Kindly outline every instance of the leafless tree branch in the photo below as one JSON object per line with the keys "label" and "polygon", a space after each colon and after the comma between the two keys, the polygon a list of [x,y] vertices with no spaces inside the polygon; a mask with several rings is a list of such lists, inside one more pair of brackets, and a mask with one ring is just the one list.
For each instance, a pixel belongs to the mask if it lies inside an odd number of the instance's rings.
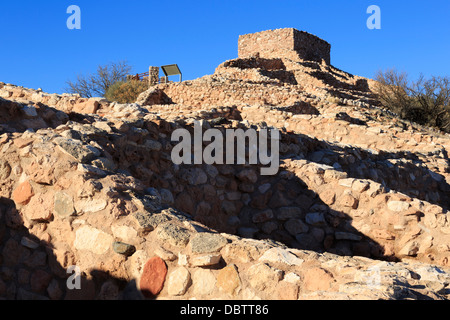
{"label": "leafless tree branch", "polygon": [[132,67],[125,61],[118,61],[120,62],[115,62],[105,65],[98,66],[96,73],[85,76],[79,74],[75,82],[69,81],[65,82],[67,86],[65,90],[70,93],[78,94],[82,97],[89,98],[96,96],[100,96],[103,97],[110,86],[119,81],[124,81],[127,75],[131,73]]}
{"label": "leafless tree branch", "polygon": [[407,73],[400,73],[393,68],[384,72],[380,71],[376,74],[377,85],[376,92],[383,105],[384,105],[404,119],[424,125],[436,127],[444,131],[449,132],[450,124],[450,78],[433,76],[427,80],[422,74],[417,81],[409,82]]}

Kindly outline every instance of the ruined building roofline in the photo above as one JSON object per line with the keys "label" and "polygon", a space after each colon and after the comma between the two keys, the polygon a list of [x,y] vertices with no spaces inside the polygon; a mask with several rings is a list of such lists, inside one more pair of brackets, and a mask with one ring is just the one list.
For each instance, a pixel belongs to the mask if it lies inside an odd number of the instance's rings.
{"label": "ruined building roofline", "polygon": [[309,61],[324,62],[331,66],[331,59],[330,55],[331,49],[331,45],[327,42],[316,36],[304,31],[300,31],[294,28],[285,28],[259,32],[251,34],[241,35],[238,42],[238,52],[239,58],[254,56],[258,56],[264,58],[284,58],[296,61]]}
{"label": "ruined building roofline", "polygon": [[268,32],[275,33],[281,31],[291,30],[295,33],[303,34],[312,38],[316,38],[321,41],[331,46],[331,44],[325,40],[314,34],[307,32],[308,31],[299,30],[295,28],[287,27],[288,28],[283,28],[271,29],[257,32],[253,33],[244,34],[239,36],[239,38],[244,37],[250,35],[256,35],[266,33],[270,33]]}

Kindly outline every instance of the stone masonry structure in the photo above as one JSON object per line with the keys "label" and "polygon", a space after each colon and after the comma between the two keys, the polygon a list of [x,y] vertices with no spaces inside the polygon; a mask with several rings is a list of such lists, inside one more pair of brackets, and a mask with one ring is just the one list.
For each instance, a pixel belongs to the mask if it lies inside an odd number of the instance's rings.
{"label": "stone masonry structure", "polygon": [[[450,299],[450,293],[450,136],[400,119],[380,106],[371,90],[372,80],[352,75],[323,62],[301,58],[290,41],[293,29],[283,29],[266,35],[280,34],[278,46],[286,48],[275,53],[276,42],[246,51],[250,54],[222,63],[213,74],[189,81],[157,84],[142,94],[134,104],[121,104],[101,98],[84,99],[76,95],[52,94],[0,82],[0,299],[86,299],[198,299],[285,299]],[[280,170],[275,176],[262,176],[258,165],[174,164],[170,154],[177,143],[171,140],[174,131],[181,128],[193,132],[193,122],[198,120],[204,130],[277,128],[280,132]],[[72,290],[67,285],[69,266],[77,266],[82,273],[81,290]]]}
{"label": "stone masonry structure", "polygon": [[149,86],[152,86],[159,83],[159,73],[160,69],[159,67],[151,66],[149,68],[149,79],[148,77],[149,82]]}
{"label": "stone masonry structure", "polygon": [[302,60],[321,62],[323,59],[327,64],[331,63],[330,55],[331,45],[325,41],[309,33],[291,28],[272,30],[239,36],[239,58],[241,58],[258,55],[263,58],[288,58],[295,61]]}

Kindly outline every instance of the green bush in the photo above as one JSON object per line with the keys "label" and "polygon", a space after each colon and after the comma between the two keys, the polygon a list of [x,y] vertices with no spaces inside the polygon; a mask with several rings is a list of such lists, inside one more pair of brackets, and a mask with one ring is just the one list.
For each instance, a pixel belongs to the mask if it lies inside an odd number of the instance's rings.
{"label": "green bush", "polygon": [[140,94],[148,89],[148,82],[132,80],[127,82],[121,81],[115,83],[109,87],[105,94],[105,98],[111,101],[115,101],[119,103],[134,103],[139,95]]}

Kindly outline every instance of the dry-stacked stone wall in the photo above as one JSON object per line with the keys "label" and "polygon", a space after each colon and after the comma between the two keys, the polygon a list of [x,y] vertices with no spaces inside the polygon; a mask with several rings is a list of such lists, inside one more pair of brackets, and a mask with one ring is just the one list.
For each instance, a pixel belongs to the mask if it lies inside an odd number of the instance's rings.
{"label": "dry-stacked stone wall", "polygon": [[[350,75],[329,65],[329,45],[314,37],[290,28],[242,37],[242,57],[222,63],[213,75],[195,80],[154,86],[140,96],[137,103],[121,104],[98,98],[85,99],[75,95],[57,95],[0,82],[0,299],[138,299],[146,298],[193,299],[444,299],[449,297],[450,221],[448,217],[450,179],[449,136],[401,120],[376,105],[367,79]],[[195,125],[220,131],[277,128],[280,133],[280,166],[276,175],[261,175],[261,165],[217,164],[175,164],[171,153],[178,142],[170,139],[176,129],[186,129],[193,137]],[[77,267],[81,274],[81,289],[72,289],[70,276]],[[206,148],[210,142],[206,141],[200,146]]]}
{"label": "dry-stacked stone wall", "polygon": [[330,64],[331,60],[330,57],[331,45],[325,41],[311,34],[291,28],[264,31],[240,36],[238,49],[240,58],[254,56],[258,56],[264,58],[287,58],[296,61],[303,60],[320,62],[325,61],[326,64]]}
{"label": "dry-stacked stone wall", "polygon": [[[174,144],[170,139],[171,133],[178,128],[192,129],[192,125],[155,120],[148,120],[86,117],[80,122],[70,122],[53,129],[41,129],[36,132],[0,134],[0,147],[4,157],[0,166],[2,176],[0,210],[2,225],[0,295],[10,299],[92,299],[176,297],[186,298],[293,299],[326,296],[334,298],[402,298],[414,296],[413,286],[424,288],[423,294],[431,294],[418,274],[443,293],[447,279],[448,252],[449,222],[441,207],[389,191],[374,181],[350,178],[345,171],[317,163],[317,155],[310,152],[324,148],[323,142],[300,135],[283,133],[281,143],[282,166],[275,176],[261,176],[257,166],[221,165],[174,165],[169,156]],[[67,269],[74,265],[83,271],[82,290],[69,290]],[[371,257],[386,260],[405,258],[431,262],[441,266],[430,269],[420,264],[385,264],[367,259]],[[367,286],[373,268],[383,274],[383,287],[368,290]],[[218,125],[212,120],[202,122],[205,128],[248,128],[237,120]],[[401,286],[395,280],[399,272],[404,278]],[[302,154],[309,160],[288,160]],[[333,159],[332,153],[323,152],[322,158]]]}

